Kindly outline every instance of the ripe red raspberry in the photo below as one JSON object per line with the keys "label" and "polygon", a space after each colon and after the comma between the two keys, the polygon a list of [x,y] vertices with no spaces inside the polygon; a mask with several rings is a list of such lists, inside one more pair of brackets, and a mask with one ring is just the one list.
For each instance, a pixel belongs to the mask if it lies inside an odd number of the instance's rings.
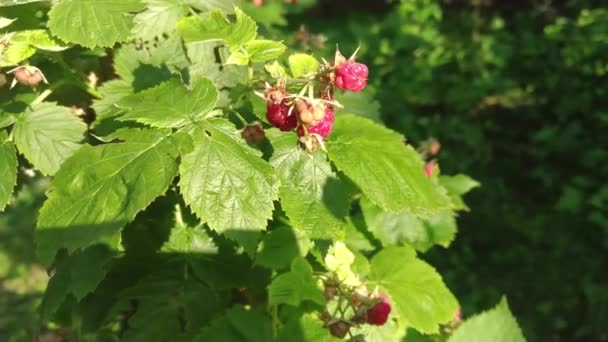
{"label": "ripe red raspberry", "polygon": [[294,129],[297,125],[297,121],[296,117],[292,112],[291,116],[289,112],[289,107],[284,101],[279,104],[267,103],[267,111],[266,115],[267,119],[273,126],[278,128],[282,131],[289,131]]}
{"label": "ripe red raspberry", "polygon": [[[313,126],[308,127],[308,134],[317,134],[325,139],[330,134],[333,129],[333,124],[335,120],[335,116],[334,112],[331,108],[327,107],[325,110],[325,114],[322,120],[317,124]],[[297,134],[301,137],[305,135],[305,133],[303,125],[300,125],[297,130]]]}
{"label": "ripe red raspberry", "polygon": [[359,92],[364,89],[367,83],[368,67],[364,64],[348,60],[337,66],[335,73],[335,83],[337,88],[354,92]]}
{"label": "ripe red raspberry", "polygon": [[255,122],[244,127],[241,133],[242,137],[250,144],[260,144],[265,138],[265,134],[264,130],[262,126],[259,122]]}
{"label": "ripe red raspberry", "polygon": [[385,293],[380,293],[377,299],[381,300],[367,310],[367,322],[372,325],[384,325],[388,319],[388,317],[391,311],[391,305],[388,297]]}

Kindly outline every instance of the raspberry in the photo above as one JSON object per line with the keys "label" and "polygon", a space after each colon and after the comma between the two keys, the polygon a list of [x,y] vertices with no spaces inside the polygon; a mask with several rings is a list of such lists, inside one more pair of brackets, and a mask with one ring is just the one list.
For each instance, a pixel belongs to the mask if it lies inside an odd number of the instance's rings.
{"label": "raspberry", "polygon": [[434,156],[438,154],[441,148],[441,145],[439,141],[435,139],[433,139],[430,143],[428,147],[428,153],[430,156]]}
{"label": "raspberry", "polygon": [[[320,135],[324,140],[330,134],[333,129],[333,124],[335,120],[335,115],[332,109],[326,106],[325,110],[325,114],[322,120],[318,124],[308,127],[308,134],[316,134]],[[305,135],[305,133],[303,125],[300,125],[297,130],[297,134],[301,137]]]}
{"label": "raspberry", "polygon": [[431,161],[432,162],[429,162],[425,165],[424,170],[425,174],[430,178],[433,174],[436,167],[437,166],[435,162]]}
{"label": "raspberry", "polygon": [[350,329],[350,325],[347,323],[343,321],[337,321],[337,322],[330,324],[329,327],[330,333],[334,336],[340,338],[344,338],[347,334]]}
{"label": "raspberry", "polygon": [[368,69],[366,65],[361,63],[357,63],[349,60],[337,66],[335,73],[335,83],[337,88],[354,92],[359,92],[364,89],[367,83]]}
{"label": "raspberry", "polygon": [[380,301],[367,310],[367,322],[372,325],[384,325],[388,319],[388,317],[391,311],[391,305],[387,295],[381,292],[378,297]]}
{"label": "raspberry", "polygon": [[10,71],[14,73],[14,79],[11,88],[15,85],[16,81],[17,82],[27,86],[33,87],[37,86],[41,82],[48,83],[41,70],[36,67],[32,66],[20,66]]}
{"label": "raspberry", "polygon": [[262,126],[259,122],[255,122],[246,126],[241,132],[242,137],[250,144],[260,144],[265,138],[265,134],[264,130]]}
{"label": "raspberry", "polygon": [[268,103],[266,116],[268,120],[273,126],[278,128],[282,131],[289,131],[294,129],[297,125],[297,120],[295,114],[289,115],[289,107],[284,101],[279,104]]}

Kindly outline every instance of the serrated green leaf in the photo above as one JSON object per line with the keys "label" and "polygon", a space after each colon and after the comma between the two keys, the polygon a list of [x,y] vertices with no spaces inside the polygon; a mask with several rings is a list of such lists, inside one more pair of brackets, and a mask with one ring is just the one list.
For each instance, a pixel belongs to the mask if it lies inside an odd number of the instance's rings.
{"label": "serrated green leaf", "polygon": [[191,253],[217,254],[218,248],[211,237],[209,236],[201,226],[195,227],[189,227],[184,225],[180,225],[171,229],[171,233],[168,240],[164,244],[160,250],[164,252],[175,253],[182,253],[184,254]]}
{"label": "serrated green leaf", "polygon": [[369,276],[370,283],[377,286],[388,293],[393,304],[393,308],[398,317],[399,322],[412,327],[424,333],[439,333],[439,325],[446,323],[451,320],[455,311],[459,308],[458,302],[443,282],[441,276],[429,265],[425,262],[416,258],[414,249],[406,247],[388,247],[376,255],[371,262],[371,272]]}
{"label": "serrated green leaf", "polygon": [[343,339],[339,339],[331,335],[328,329],[322,325],[324,324],[319,318],[317,314],[308,314],[302,316],[297,319],[291,319],[283,328],[277,338],[277,341],[282,342],[337,342],[344,341]]}
{"label": "serrated green leaf", "polygon": [[99,88],[98,86],[97,91],[102,97],[93,101],[92,107],[95,111],[96,115],[96,120],[93,124],[93,128],[100,120],[114,115],[118,112],[124,110],[116,105],[122,99],[133,93],[133,88],[128,81],[120,79],[116,79],[103,83]]}
{"label": "serrated green leaf", "polygon": [[116,72],[123,80],[128,81],[136,92],[155,86],[169,79],[186,68],[189,64],[181,39],[175,35],[173,35],[166,39],[160,37],[158,43],[150,44],[145,44],[144,47],[139,47],[134,44],[124,45],[116,51],[113,65]]}
{"label": "serrated green leaf", "polygon": [[234,12],[235,6],[239,4],[241,0],[185,0],[187,4],[197,9],[202,10],[212,10],[219,9],[228,14],[233,14]]}
{"label": "serrated green leaf", "polygon": [[16,120],[14,113],[0,112],[0,128],[8,127],[9,126],[13,125]]}
{"label": "serrated green leaf", "polygon": [[284,53],[287,47],[283,44],[279,42],[270,40],[254,40],[247,43],[246,48],[247,54],[252,62],[265,62],[274,59],[278,57]]}
{"label": "serrated green leaf", "polygon": [[49,264],[58,249],[67,248],[69,252],[97,243],[105,243],[116,248],[120,237],[119,231],[129,221],[133,219],[136,213],[148,206],[156,197],[165,192],[177,173],[177,160],[179,153],[178,140],[164,131],[146,130],[127,130],[118,133],[116,137],[127,141],[97,146],[84,146],[68,160],[54,178],[51,191],[39,214],[37,232],[38,253],[44,263]]}
{"label": "serrated green leaf", "polygon": [[294,78],[307,77],[315,74],[319,71],[320,67],[320,63],[312,56],[305,54],[299,53],[289,55],[288,62],[291,74]]}
{"label": "serrated green leaf", "polygon": [[266,234],[260,244],[256,256],[255,263],[272,269],[281,269],[289,266],[294,258],[299,255],[305,257],[310,247],[310,240],[302,233],[288,226],[280,226]]}
{"label": "serrated green leaf", "polygon": [[79,301],[96,288],[106,275],[106,266],[111,260],[114,254],[113,252],[104,246],[93,246],[61,259],[55,269],[55,273],[48,283],[41,306],[41,314],[43,318],[47,319],[56,311],[67,296],[72,295]]}
{"label": "serrated green leaf", "polygon": [[314,277],[312,268],[304,258],[298,256],[291,264],[291,268],[289,272],[280,275],[273,280],[269,287],[269,301],[270,305],[287,304],[298,306],[301,302],[309,300],[320,305],[325,304],[323,293]]}
{"label": "serrated green leaf", "polygon": [[2,17],[0,17],[0,29],[4,28],[12,24],[17,19],[13,19]]}
{"label": "serrated green leaf", "polygon": [[65,160],[71,156],[81,145],[86,128],[86,124],[68,110],[70,109],[47,102],[43,102],[18,115],[13,129],[14,141],[19,151],[39,170],[44,174],[53,175]]}
{"label": "serrated green leaf", "polygon": [[398,245],[406,243],[420,251],[426,251],[432,246],[436,244],[446,247],[453,241],[456,231],[456,223],[451,211],[444,211],[432,214],[424,219],[419,218],[407,211],[396,213],[388,212],[374,204],[366,198],[362,198],[360,203],[368,230],[385,246]]}
{"label": "serrated green leaf", "polygon": [[52,51],[61,51],[67,49],[68,47],[62,45],[57,41],[51,38],[46,30],[40,30],[25,30],[14,33],[10,38],[10,42],[7,47],[2,50],[0,56],[0,66],[10,66],[15,65],[24,60],[34,55],[37,49]]}
{"label": "serrated green leaf", "polygon": [[245,66],[248,65],[250,60],[246,53],[242,51],[238,50],[231,52],[230,57],[226,60],[226,64],[230,64],[239,65]]}
{"label": "serrated green leaf", "polygon": [[158,271],[142,279],[134,286],[118,294],[122,300],[128,302],[137,299],[138,307],[134,315],[129,318],[129,327],[125,333],[124,340],[129,341],[154,342],[173,341],[191,341],[199,328],[218,315],[227,303],[207,286],[190,277],[184,278],[184,260],[177,260],[162,267],[157,267]]}
{"label": "serrated green leaf", "polygon": [[176,24],[180,18],[188,13],[188,6],[185,0],[143,0],[147,8],[135,16],[133,32],[135,36],[146,40],[150,40],[163,34],[174,32]]}
{"label": "serrated green leaf", "polygon": [[498,305],[492,309],[477,315],[465,321],[461,326],[457,328],[453,335],[448,340],[448,342],[483,342],[487,341],[500,342],[524,342],[525,339],[519,326],[515,318],[510,311],[506,298],[503,297]]}
{"label": "serrated green leaf", "polygon": [[240,306],[236,306],[227,310],[224,317],[212,321],[208,327],[203,328],[193,341],[200,342],[212,341],[233,342],[259,342],[272,341],[272,333],[271,320],[266,316],[260,312],[250,309],[246,309]]}
{"label": "serrated green leaf", "polygon": [[272,215],[273,202],[277,197],[276,177],[271,166],[262,159],[250,148],[220,128],[228,124],[236,132],[235,128],[225,120],[216,119],[196,123],[194,143],[196,147],[193,152],[184,157],[180,166],[180,190],[186,202],[203,222],[207,223],[211,229],[221,232],[228,230],[264,230]]}
{"label": "serrated green leaf", "polygon": [[339,102],[343,107],[336,110],[336,115],[347,114],[353,114],[365,117],[376,122],[381,122],[381,108],[379,102],[375,100],[371,87],[366,87],[366,89],[359,93],[347,92],[335,92],[335,100]]}
{"label": "serrated green leaf", "polygon": [[354,327],[349,331],[354,335],[363,335],[365,338],[365,342],[405,342],[403,339],[405,335],[406,331],[405,326],[399,324],[394,320],[389,319],[385,324],[381,326],[377,326],[365,324],[358,327]]}
{"label": "serrated green leaf", "polygon": [[247,43],[255,38],[257,34],[257,26],[253,20],[238,8],[235,10],[236,20],[233,24],[224,16],[220,10],[216,10],[202,16],[191,16],[181,19],[177,24],[177,31],[187,43],[196,41],[223,40],[230,46],[238,47]]}
{"label": "serrated green leaf", "polygon": [[0,131],[0,213],[9,202],[12,193],[17,181],[17,164],[16,151],[13,143],[9,140],[7,140],[7,135],[5,131]]}
{"label": "serrated green leaf", "polygon": [[327,147],[330,158],[337,168],[343,172],[356,183],[370,200],[385,209],[396,212],[407,210],[417,215],[426,215],[450,208],[450,201],[443,189],[432,182],[425,175],[423,171],[423,162],[416,151],[403,143],[403,137],[399,134],[362,117],[350,115],[339,115],[336,119],[334,131],[327,141]]}
{"label": "serrated green leaf", "polygon": [[287,74],[285,68],[279,62],[275,60],[273,63],[269,63],[265,65],[265,70],[274,78],[282,78],[286,77]]}
{"label": "serrated green leaf", "polygon": [[453,176],[447,176],[441,175],[439,178],[439,182],[447,191],[452,201],[452,204],[455,210],[469,210],[468,206],[465,203],[462,198],[463,195],[467,193],[471,190],[475,188],[480,186],[480,183],[476,181],[470,177],[462,174],[460,174]]}
{"label": "serrated green leaf", "polygon": [[0,7],[13,6],[26,4],[36,2],[50,1],[48,0],[2,0],[2,2],[0,2]]}
{"label": "serrated green leaf", "polygon": [[127,12],[136,12],[143,9],[142,3],[138,0],[62,0],[55,3],[49,12],[48,26],[53,34],[65,42],[76,43],[88,48],[101,47],[112,47],[115,43],[124,41],[129,38],[133,25],[133,16]]}
{"label": "serrated green leaf", "polygon": [[177,128],[195,121],[214,108],[218,99],[218,93],[213,83],[209,79],[198,77],[192,80],[191,89],[186,88],[179,79],[173,79],[158,86],[127,97],[119,101],[119,105],[128,111],[119,120],[132,120],[155,127],[166,128]]}
{"label": "serrated green leaf", "polygon": [[345,223],[344,219],[350,207],[350,195],[351,189],[332,171],[331,166],[326,157],[323,153],[309,154],[297,147],[297,136],[293,134],[285,134],[273,129],[266,132],[272,143],[274,152],[270,162],[277,171],[281,182],[279,192],[283,209],[295,227],[304,232],[312,238],[333,238],[341,233],[341,228]]}

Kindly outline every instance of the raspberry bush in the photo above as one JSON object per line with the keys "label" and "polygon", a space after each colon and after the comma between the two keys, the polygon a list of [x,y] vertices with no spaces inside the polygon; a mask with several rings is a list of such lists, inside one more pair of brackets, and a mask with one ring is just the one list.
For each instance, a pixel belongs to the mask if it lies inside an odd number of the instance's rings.
{"label": "raspberry bush", "polygon": [[[63,327],[74,340],[102,338],[132,341],[319,341],[340,338],[355,341],[396,341],[413,331],[444,338],[454,333],[459,304],[433,267],[417,256],[437,244],[447,248],[456,235],[456,211],[468,209],[461,197],[479,184],[465,175],[442,176],[436,163],[404,142],[404,137],[372,120],[350,113],[348,103],[341,103],[338,94],[363,91],[370,76],[366,65],[337,51],[332,61],[290,50],[284,43],[263,37],[257,23],[240,8],[217,1],[124,0],[118,1],[63,0],[50,2],[19,1],[11,13],[40,13],[36,16],[2,18],[1,67],[15,83],[2,96],[0,119],[0,208],[7,206],[22,170],[34,169],[51,181],[37,219],[36,242],[39,259],[52,275],[39,310],[46,327]],[[505,302],[498,308],[466,323],[452,337],[494,333],[506,321],[506,341],[522,339]],[[252,14],[266,2],[243,4]]]}

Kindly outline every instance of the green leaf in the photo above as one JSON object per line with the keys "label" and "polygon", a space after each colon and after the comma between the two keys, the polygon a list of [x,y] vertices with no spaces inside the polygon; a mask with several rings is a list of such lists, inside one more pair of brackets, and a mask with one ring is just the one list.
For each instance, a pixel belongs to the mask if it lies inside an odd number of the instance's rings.
{"label": "green leaf", "polygon": [[11,19],[3,17],[0,17],[0,29],[2,29],[12,24],[16,19]]}
{"label": "green leaf", "polygon": [[345,223],[344,219],[350,207],[350,195],[352,189],[339,178],[332,170],[327,158],[323,153],[309,154],[297,147],[297,135],[282,133],[275,129],[267,130],[267,137],[271,140],[274,152],[270,162],[276,170],[282,183],[279,192],[282,206],[291,222],[297,229],[302,231],[312,238],[330,238],[338,236]]}
{"label": "green leaf", "polygon": [[405,247],[388,247],[376,255],[371,262],[371,272],[369,276],[369,281],[388,293],[394,305],[393,306],[400,322],[410,326],[424,333],[438,333],[440,324],[449,323],[459,306],[457,301],[443,282],[440,275],[427,263],[416,258],[414,249]]}
{"label": "green leaf", "polygon": [[49,13],[48,26],[54,35],[67,42],[76,43],[88,48],[101,47],[112,47],[115,43],[124,41],[128,39],[133,25],[133,17],[125,12],[136,12],[143,9],[142,3],[138,0],[62,0],[55,3]]}
{"label": "green leaf", "polygon": [[279,62],[275,60],[273,63],[269,63],[265,65],[265,70],[274,78],[283,78],[287,76],[286,70],[285,69]]}
{"label": "green leaf", "polygon": [[366,198],[362,198],[360,203],[368,230],[385,246],[398,245],[406,242],[420,251],[426,251],[432,246],[436,244],[446,247],[453,241],[456,231],[456,223],[451,211],[444,211],[432,214],[424,219],[419,218],[407,211],[396,213],[386,211],[374,204]]}
{"label": "green leaf", "polygon": [[265,62],[274,59],[278,57],[284,53],[287,47],[282,43],[270,40],[254,40],[247,43],[246,50],[248,55],[251,62]]}
{"label": "green leaf", "polygon": [[5,131],[0,131],[0,211],[4,210],[10,199],[12,193],[17,181],[17,164],[16,151],[13,143],[9,140],[7,140],[7,135]]}
{"label": "green leaf", "polygon": [[13,130],[14,140],[20,152],[39,170],[44,174],[53,175],[67,158],[71,156],[81,145],[86,127],[85,123],[69,111],[69,109],[49,102],[43,102],[18,115]]}
{"label": "green leaf", "polygon": [[133,88],[128,81],[121,79],[116,79],[103,83],[101,86],[97,88],[97,92],[101,95],[101,99],[95,99],[92,106],[96,114],[96,120],[94,125],[102,119],[115,115],[118,112],[124,110],[117,106],[118,102],[122,99],[133,93]]}
{"label": "green leaf", "polygon": [[[358,327],[353,327],[350,331],[353,335],[362,334],[365,338],[365,342],[407,342],[403,339],[406,332],[406,326],[400,325],[394,320],[389,319],[383,326],[377,326],[365,324]],[[434,341],[429,339],[429,342]]]}
{"label": "green leaf", "polygon": [[163,34],[173,32],[179,19],[188,13],[188,6],[185,0],[143,0],[147,8],[135,16],[133,32],[135,36],[147,41]]}
{"label": "green leaf", "polygon": [[41,306],[41,313],[42,317],[48,319],[59,307],[66,297],[71,294],[78,300],[82,300],[86,295],[94,290],[104,278],[107,272],[105,268],[112,258],[114,253],[104,246],[93,246],[77,252],[60,260],[57,265],[53,276],[49,281]]}
{"label": "green leaf", "polygon": [[144,130],[126,130],[118,132],[117,137],[126,140],[125,142],[94,146],[84,146],[68,160],[54,178],[51,191],[39,214],[37,232],[38,252],[43,262],[49,264],[58,249],[67,248],[69,252],[97,243],[105,243],[117,248],[121,228],[141,210],[147,207],[156,197],[165,192],[177,173],[177,160],[179,153],[178,140],[164,131]]}
{"label": "green leaf", "polygon": [[221,129],[227,125],[235,134],[237,129],[225,120],[215,119],[196,123],[194,143],[195,147],[194,151],[184,157],[180,166],[180,190],[186,202],[202,221],[206,222],[211,229],[221,232],[231,229],[238,230],[264,230],[267,224],[267,220],[271,218],[273,209],[273,201],[277,199],[276,177],[271,166],[243,142],[237,141],[234,136]]}
{"label": "green leaf", "polygon": [[29,3],[37,2],[50,1],[48,0],[2,0],[4,1],[0,2],[0,7],[12,6],[21,5]]}
{"label": "green leaf", "polygon": [[282,342],[337,342],[344,341],[343,339],[339,339],[331,335],[328,329],[323,326],[323,322],[319,319],[318,314],[308,314],[302,316],[297,319],[291,319],[284,327],[277,338],[277,341]]}
{"label": "green leaf", "polygon": [[220,40],[224,40],[228,45],[236,47],[244,45],[255,38],[257,34],[257,26],[253,20],[238,8],[235,10],[236,20],[233,24],[224,16],[220,10],[216,10],[201,16],[191,16],[181,19],[177,24],[177,31],[187,43],[197,41]]}
{"label": "green leaf", "polygon": [[312,56],[305,54],[299,53],[289,55],[288,62],[291,74],[294,78],[309,77],[315,74],[319,71],[320,67],[320,63]]}
{"label": "green leaf", "polygon": [[385,209],[396,212],[407,210],[417,215],[426,215],[450,208],[450,202],[442,188],[436,185],[427,178],[423,171],[423,163],[420,157],[413,148],[404,144],[401,135],[364,118],[351,115],[337,115],[334,131],[327,143],[330,158],[337,168],[354,181],[371,201]]}
{"label": "green leaf", "polygon": [[248,55],[244,52],[239,50],[236,50],[231,53],[225,64],[232,64],[246,66],[248,65],[250,60]]}
{"label": "green leaf", "polygon": [[272,341],[272,328],[270,319],[258,311],[251,309],[246,309],[240,306],[236,306],[227,310],[224,317],[212,321],[208,327],[203,328],[193,341],[198,342],[214,341],[231,342],[259,342]]}
{"label": "green leaf", "polygon": [[525,339],[519,326],[515,318],[510,311],[506,298],[503,297],[498,305],[492,309],[477,315],[465,321],[461,326],[457,328],[453,335],[448,340],[448,342],[482,342],[486,341],[501,342],[524,342]]}
{"label": "green leaf", "polygon": [[39,29],[41,30],[26,30],[17,32],[12,35],[10,39],[10,44],[4,49],[0,55],[0,67],[15,65],[35,54],[37,48],[50,51],[61,51],[67,49],[67,47],[63,46],[58,42],[50,37],[47,31]]}
{"label": "green leaf", "polygon": [[169,238],[162,247],[160,251],[171,253],[179,253],[186,254],[191,253],[214,254],[218,253],[218,248],[211,237],[206,233],[202,226],[192,227],[183,225],[172,228]]}
{"label": "green leaf", "polygon": [[192,80],[191,90],[186,88],[179,79],[173,79],[158,86],[143,91],[125,98],[119,101],[119,106],[124,107],[128,112],[119,119],[123,120],[132,120],[155,127],[168,128],[175,128],[183,126],[196,120],[214,108],[218,100],[218,93],[213,83],[209,79],[198,77]]}
{"label": "green leaf", "polygon": [[267,233],[259,246],[255,260],[256,264],[273,269],[281,269],[287,267],[296,256],[305,256],[310,248],[310,240],[303,234],[297,230],[287,226],[279,226],[279,227]]}
{"label": "green leaf", "polygon": [[443,175],[439,177],[439,182],[447,191],[452,201],[452,204],[455,210],[469,210],[468,206],[464,202],[462,199],[462,195],[466,194],[471,190],[475,188],[480,186],[480,183],[476,181],[470,177],[462,174],[460,174],[453,176],[445,176]]}
{"label": "green leaf", "polygon": [[239,4],[241,0],[185,0],[187,4],[195,8],[203,11],[220,9],[225,13],[230,14],[234,13],[235,6]]}
{"label": "green leaf", "polygon": [[314,276],[312,268],[304,258],[298,257],[292,262],[290,271],[280,275],[273,280],[269,287],[269,301],[270,305],[284,304],[289,304],[297,307],[301,302],[308,300],[323,306],[325,302],[322,290],[320,289]]}
{"label": "green leaf", "polygon": [[138,304],[136,313],[129,318],[127,331],[124,336],[124,340],[129,341],[154,342],[171,341],[191,341],[199,328],[214,318],[227,303],[207,286],[191,277],[184,277],[184,260],[175,260],[177,261],[156,267],[160,270],[142,279],[134,286],[120,293],[120,298],[127,303],[136,300]]}
{"label": "green leaf", "polygon": [[379,102],[374,99],[373,92],[370,87],[366,87],[366,89],[359,93],[347,92],[335,92],[335,99],[345,107],[343,108],[339,108],[335,111],[337,115],[346,114],[353,114],[365,117],[376,122],[381,122],[381,110]]}

